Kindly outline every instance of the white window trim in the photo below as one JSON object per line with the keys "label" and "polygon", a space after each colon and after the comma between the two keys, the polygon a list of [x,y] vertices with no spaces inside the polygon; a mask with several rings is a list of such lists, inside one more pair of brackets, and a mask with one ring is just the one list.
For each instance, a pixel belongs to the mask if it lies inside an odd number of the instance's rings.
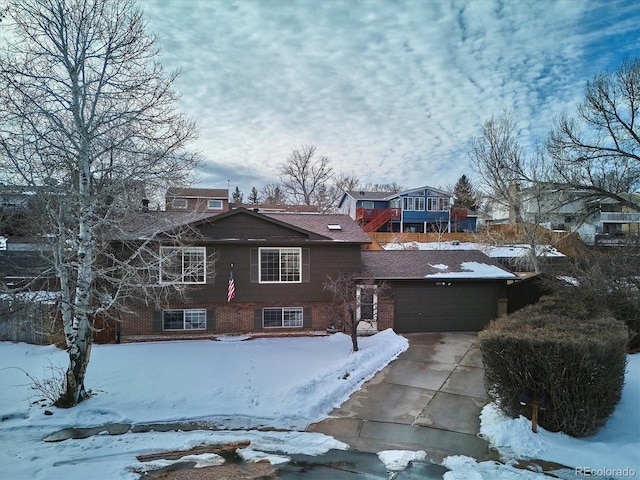
{"label": "white window trim", "polygon": [[[207,274],[206,247],[195,247],[193,246],[185,247],[160,246],[160,265],[159,276],[160,284],[206,284]],[[174,281],[167,281],[163,280],[163,250],[181,250],[182,270],[181,279]],[[185,272],[184,269],[184,251],[191,250],[201,252],[203,255],[203,280],[194,282],[192,281],[184,281]]]}
{"label": "white window trim", "polygon": [[[303,274],[302,255],[302,247],[260,247],[258,250],[258,279],[260,284],[291,284],[302,283]],[[273,281],[266,281],[262,280],[262,250],[279,250],[279,256],[281,255],[283,250],[296,251],[299,259],[298,266],[299,264],[299,271],[298,280],[292,281],[285,281],[281,280]],[[280,270],[279,274],[280,280],[282,277],[282,273]],[[280,261],[279,264],[280,267]]]}
{"label": "white window trim", "polygon": [[[303,328],[304,324],[304,307],[264,307],[262,310],[262,328],[268,329],[275,328]],[[277,326],[265,326],[265,310],[281,310],[281,325]],[[288,325],[284,325],[284,320],[285,310],[300,312],[300,325],[293,325],[295,326]]]}
{"label": "white window trim", "polygon": [[[203,331],[207,329],[207,314],[206,309],[167,309],[162,311],[162,331]],[[164,316],[165,312],[182,312],[183,322],[182,328],[165,328]],[[204,313],[204,327],[200,328],[186,328],[186,319],[185,321],[186,312],[197,312]]]}
{"label": "white window trim", "polygon": [[[223,201],[221,200],[208,200],[207,203],[207,208],[210,210],[222,210],[223,208]],[[216,202],[217,205],[220,205],[218,206],[211,206],[212,201],[213,202]]]}
{"label": "white window trim", "polygon": [[425,211],[426,204],[425,199],[424,197],[413,197],[414,201],[414,211]]}

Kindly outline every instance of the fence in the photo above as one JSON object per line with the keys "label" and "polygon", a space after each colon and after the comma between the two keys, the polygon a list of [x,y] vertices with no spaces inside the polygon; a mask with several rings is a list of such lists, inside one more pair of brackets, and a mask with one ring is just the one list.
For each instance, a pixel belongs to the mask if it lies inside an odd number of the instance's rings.
{"label": "fence", "polygon": [[63,339],[61,327],[56,315],[57,309],[55,303],[30,299],[22,296],[5,294],[0,300],[0,341],[8,341],[23,342],[33,344],[48,344],[55,343]]}
{"label": "fence", "polygon": [[[501,243],[509,242],[516,243],[526,243],[525,239],[527,235],[523,225],[515,224],[491,225],[482,231],[474,233],[386,233],[374,232],[368,234],[373,242],[381,245],[389,243],[408,243],[412,242],[423,243],[448,243],[454,241],[465,243],[489,243],[499,239]],[[526,229],[535,228],[535,234],[540,244],[545,243],[552,245],[565,255],[572,256],[586,247],[577,234],[564,231],[552,231],[540,226],[527,225]]]}

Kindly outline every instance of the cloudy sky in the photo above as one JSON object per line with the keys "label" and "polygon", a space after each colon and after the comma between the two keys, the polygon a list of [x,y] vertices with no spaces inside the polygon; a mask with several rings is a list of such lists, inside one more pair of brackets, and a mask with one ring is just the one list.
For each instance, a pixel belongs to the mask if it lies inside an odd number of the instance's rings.
{"label": "cloudy sky", "polygon": [[616,68],[623,58],[640,54],[640,3],[635,0],[453,0],[138,0],[162,50],[162,60],[167,68],[182,70],[176,87],[183,93],[181,109],[199,122],[200,136],[194,146],[206,159],[195,186],[215,188],[238,185],[247,197],[251,187],[279,181],[275,172],[293,149],[310,143],[330,159],[335,171],[355,174],[364,183],[398,183],[407,188],[428,185],[443,187],[451,185],[464,173],[472,177],[467,155],[469,139],[479,135],[481,122],[510,108],[520,127],[523,144],[532,146],[545,140],[554,118],[563,111],[571,112],[582,97],[585,82],[595,74]]}

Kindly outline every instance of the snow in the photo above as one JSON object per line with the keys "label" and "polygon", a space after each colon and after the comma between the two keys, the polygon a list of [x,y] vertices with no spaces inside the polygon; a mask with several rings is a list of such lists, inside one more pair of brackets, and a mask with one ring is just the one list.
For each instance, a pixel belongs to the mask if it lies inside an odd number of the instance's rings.
{"label": "snow", "polygon": [[388,471],[401,471],[407,468],[410,462],[415,461],[421,461],[426,459],[426,452],[422,451],[390,450],[382,451],[377,454],[379,458],[385,465]]}
{"label": "snow", "polygon": [[480,432],[500,453],[503,459],[541,459],[577,468],[588,468],[607,471],[609,477],[617,478],[615,471],[633,470],[636,475],[640,475],[640,410],[637,405],[640,394],[640,355],[629,355],[622,397],[614,412],[605,425],[597,434],[586,438],[573,438],[561,433],[552,433],[538,427],[538,434],[531,432],[531,422],[522,416],[516,419],[506,418],[499,413],[494,404],[488,404],[482,411]]}
{"label": "snow", "polygon": [[434,268],[438,268],[442,272],[425,275],[425,278],[445,279],[458,278],[501,278],[510,279],[515,278],[513,274],[502,269],[494,265],[491,265],[479,262],[462,262],[460,266],[462,267],[463,271],[450,272],[444,271],[449,268],[446,265],[434,266]]}
{"label": "snow", "polygon": [[[519,244],[496,246],[486,244],[470,242],[410,242],[406,243],[389,243],[384,245],[384,250],[404,250],[408,249],[419,250],[478,250],[490,257],[495,258],[500,258],[523,257],[529,255],[530,250],[530,246],[526,244]],[[554,257],[565,257],[562,253],[550,245],[537,245],[536,250],[537,256]]]}
{"label": "snow", "polygon": [[[0,342],[0,462],[3,478],[88,478],[137,479],[139,472],[170,464],[164,460],[138,462],[136,456],[172,450],[187,450],[198,445],[248,441],[249,447],[237,451],[246,461],[288,462],[291,454],[321,455],[331,449],[348,449],[348,445],[326,435],[301,431],[309,424],[323,418],[379,370],[408,347],[405,339],[388,330],[359,340],[360,352],[352,353],[350,337],[339,333],[328,337],[257,339],[245,341],[200,341],[106,345],[94,345],[86,383],[95,395],[71,410],[52,407],[31,389],[25,372],[40,379],[48,377],[53,367],[66,365],[66,353],[52,346],[37,346],[20,343]],[[593,437],[578,439],[539,428],[537,434],[532,433],[530,421],[522,417],[515,419],[503,417],[491,403],[481,413],[481,433],[499,452],[503,462],[483,461],[456,455],[445,458],[444,465],[451,470],[443,475],[445,480],[524,480],[549,478],[540,473],[513,467],[517,459],[543,460],[605,473],[607,478],[625,478],[631,471],[640,476],[640,414],[637,401],[640,395],[640,355],[630,355],[622,399],[604,428]],[[108,423],[150,424],[181,421],[216,426],[218,430],[205,430],[107,434]],[[389,472],[401,471],[411,462],[425,460],[426,454],[421,451],[390,450],[377,453]],[[66,427],[96,427],[104,433],[83,439],[70,439],[60,442],[43,442],[44,437]],[[223,461],[214,454],[189,455],[202,467]],[[558,473],[559,478],[576,478],[573,470]],[[265,431],[255,429],[260,426],[270,427]]]}
{"label": "snow", "polygon": [[[228,342],[202,341],[167,342],[93,346],[86,382],[94,396],[72,409],[54,408],[31,388],[26,373],[41,380],[50,376],[52,369],[63,368],[68,360],[65,353],[53,346],[37,346],[20,343],[0,343],[1,374],[0,379],[0,432],[3,447],[0,451],[3,478],[96,478],[96,472],[109,472],[109,478],[138,478],[131,470],[157,467],[167,462],[138,462],[136,456],[166,450],[185,450],[197,445],[249,440],[251,446],[242,454],[254,462],[265,458],[277,463],[286,460],[286,454],[303,453],[316,456],[332,449],[347,449],[347,445],[323,434],[300,432],[309,424],[325,418],[331,410],[345,401],[349,395],[408,347],[408,342],[390,329],[359,340],[360,351],[353,353],[350,337],[341,333],[323,337],[272,338]],[[45,437],[61,429],[71,427],[93,427],[115,423],[148,424],[168,422],[201,422],[232,430],[131,433],[117,435],[101,434],[84,439],[69,439],[62,442],[42,442]],[[257,426],[291,431],[256,431]],[[216,462],[215,457],[204,456],[198,462]],[[45,409],[54,414],[45,416]]]}

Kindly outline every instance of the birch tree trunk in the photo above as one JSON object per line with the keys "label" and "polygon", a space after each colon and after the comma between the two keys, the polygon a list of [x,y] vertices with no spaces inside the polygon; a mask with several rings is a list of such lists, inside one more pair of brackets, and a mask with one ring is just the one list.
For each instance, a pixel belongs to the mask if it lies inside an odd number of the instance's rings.
{"label": "birch tree trunk", "polygon": [[[73,406],[87,397],[84,381],[90,358],[96,314],[118,317],[118,311],[127,298],[159,299],[169,287],[158,287],[159,251],[153,248],[152,238],[121,241],[121,221],[130,218],[140,205],[130,203],[130,191],[139,191],[141,199],[171,186],[183,186],[199,163],[198,157],[185,151],[186,144],[195,137],[196,125],[174,109],[178,97],[173,88],[176,73],[167,75],[157,61],[158,51],[134,0],[8,0],[7,16],[1,27],[14,30],[0,56],[0,158],[7,167],[7,177],[43,192],[39,207],[42,217],[32,212],[34,227],[31,233],[51,250],[51,270],[55,272],[60,292],[60,308],[69,361],[58,406]],[[116,238],[126,254],[124,259],[113,253],[111,246]],[[178,245],[180,233],[176,233],[171,241]]]}

